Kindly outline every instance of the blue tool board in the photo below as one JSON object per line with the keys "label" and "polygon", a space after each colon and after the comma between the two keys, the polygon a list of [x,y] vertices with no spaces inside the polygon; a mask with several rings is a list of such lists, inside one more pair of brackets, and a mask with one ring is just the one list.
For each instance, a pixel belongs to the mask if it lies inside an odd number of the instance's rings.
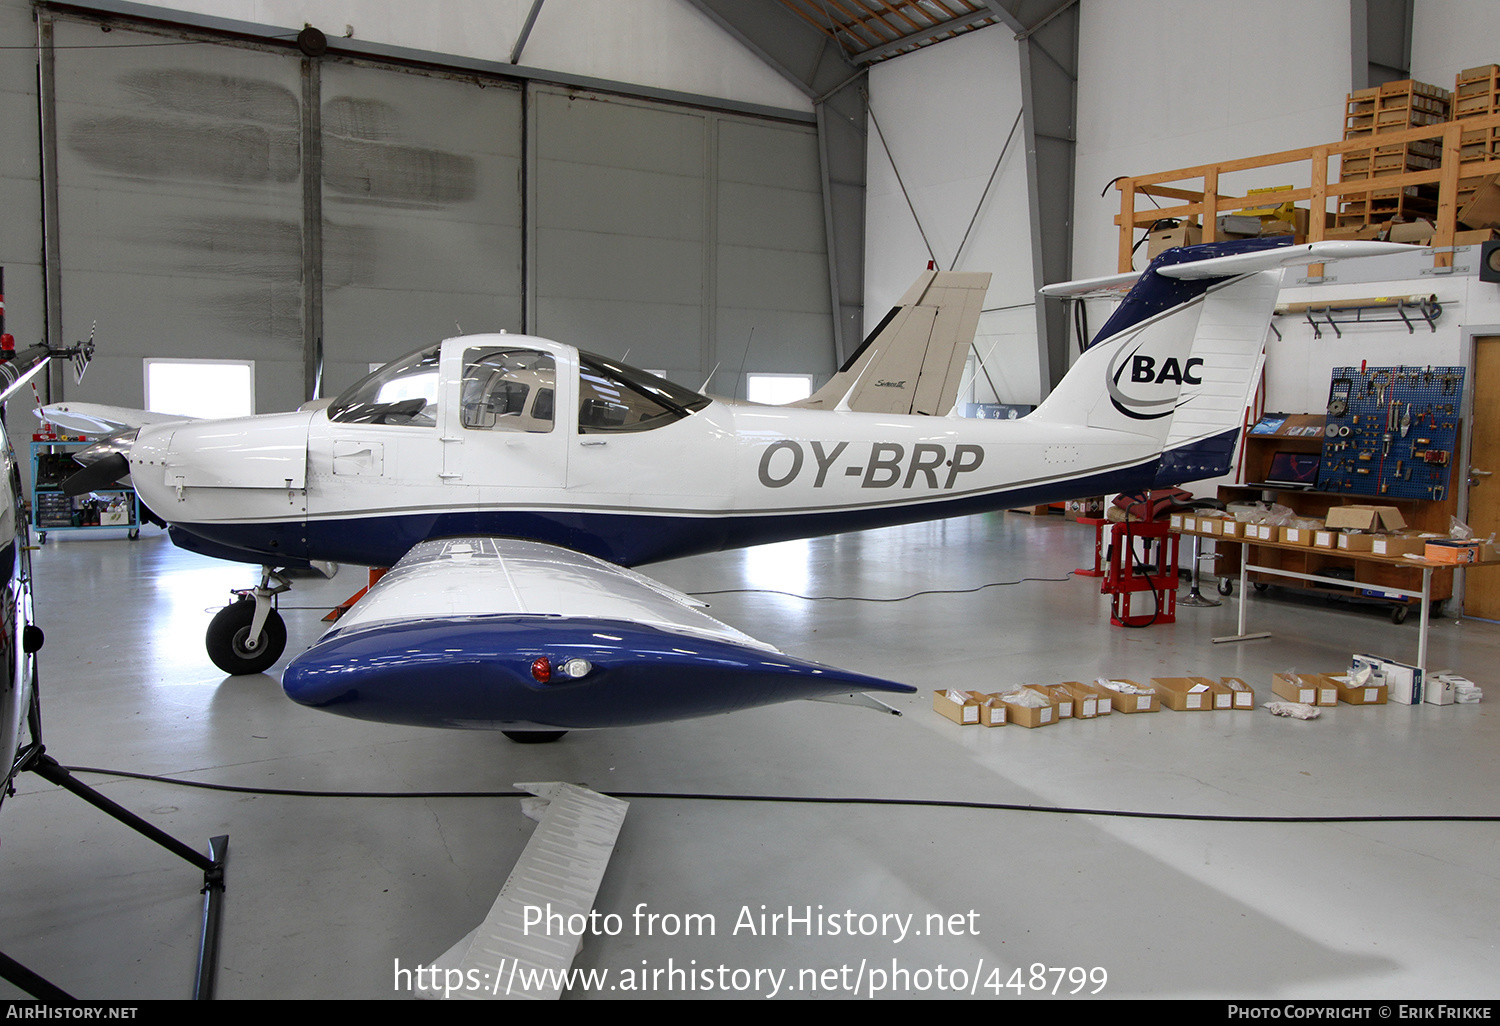
{"label": "blue tool board", "polygon": [[1464,367],[1339,367],[1332,370],[1323,451],[1317,486],[1321,491],[1372,496],[1440,501],[1448,497],[1451,466],[1456,462],[1465,377]]}

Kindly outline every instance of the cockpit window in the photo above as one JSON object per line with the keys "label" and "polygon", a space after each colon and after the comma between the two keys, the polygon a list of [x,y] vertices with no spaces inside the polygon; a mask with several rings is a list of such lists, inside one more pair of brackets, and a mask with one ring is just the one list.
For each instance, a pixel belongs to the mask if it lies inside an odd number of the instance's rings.
{"label": "cockpit window", "polygon": [[338,397],[328,409],[328,420],[343,423],[363,423],[435,427],[439,383],[439,346],[435,345],[417,351],[378,370],[357,382]]}
{"label": "cockpit window", "polygon": [[463,426],[469,429],[523,431],[533,433],[544,433],[552,431],[556,375],[554,358],[549,354],[527,349],[485,347],[467,349],[464,358],[465,367],[461,393],[461,416]]}
{"label": "cockpit window", "polygon": [[579,433],[634,432],[654,429],[688,416],[710,404],[708,398],[657,376],[592,354],[580,352],[580,382]]}

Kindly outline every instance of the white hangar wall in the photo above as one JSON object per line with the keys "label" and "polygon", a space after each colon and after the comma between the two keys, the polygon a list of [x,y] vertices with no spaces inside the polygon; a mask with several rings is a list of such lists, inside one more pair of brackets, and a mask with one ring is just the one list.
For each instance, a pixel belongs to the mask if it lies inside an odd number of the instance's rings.
{"label": "white hangar wall", "polygon": [[[1083,0],[1080,25],[1074,248],[1074,277],[1083,278],[1116,273],[1118,244],[1113,218],[1119,213],[1120,193],[1107,185],[1117,176],[1145,174],[1318,144],[1342,138],[1345,98],[1351,87],[1349,0],[1258,0],[1249,4],[1204,3],[1199,0]],[[1289,184],[1304,188],[1310,182],[1289,176],[1289,168],[1246,171],[1221,179],[1220,192],[1242,195],[1244,189]],[[1137,267],[1144,267],[1144,246],[1137,256]]]}
{"label": "white hangar wall", "polygon": [[[988,271],[994,275],[976,336],[976,347],[1001,402],[1034,403],[1040,401],[1024,134],[1016,119],[1021,109],[1020,53],[1010,31],[992,26],[875,65],[870,71],[867,164],[865,305],[867,325],[873,326],[899,299],[931,258],[943,270]],[[984,375],[980,374],[978,401],[994,401]]]}

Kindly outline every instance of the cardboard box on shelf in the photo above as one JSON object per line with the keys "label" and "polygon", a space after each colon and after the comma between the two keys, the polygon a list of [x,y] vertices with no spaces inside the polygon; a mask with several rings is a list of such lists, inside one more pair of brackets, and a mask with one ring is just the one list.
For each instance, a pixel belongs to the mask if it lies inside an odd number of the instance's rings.
{"label": "cardboard box on shelf", "polygon": [[1283,544],[1306,546],[1310,547],[1313,542],[1313,529],[1302,527],[1281,527],[1279,531],[1278,540]]}
{"label": "cardboard box on shelf", "polygon": [[1424,219],[1409,223],[1392,223],[1389,229],[1387,240],[1394,243],[1399,243],[1419,245],[1429,245],[1435,233],[1435,228],[1432,223]]}
{"label": "cardboard box on shelf", "polygon": [[1427,540],[1419,535],[1393,534],[1372,536],[1371,549],[1372,554],[1393,557],[1403,556],[1407,554],[1420,555],[1424,554]]}
{"label": "cardboard box on shelf", "polygon": [[1406,523],[1399,509],[1393,506],[1367,505],[1353,505],[1335,506],[1329,509],[1325,519],[1326,526],[1331,529],[1351,529],[1365,531],[1381,530],[1386,531],[1396,531],[1405,527]]}
{"label": "cardboard box on shelf", "polygon": [[1476,562],[1480,557],[1480,553],[1483,543],[1479,541],[1463,541],[1452,539],[1427,540],[1423,550],[1425,558],[1432,561],[1457,564]]}
{"label": "cardboard box on shelf", "polygon": [[1474,230],[1455,232],[1453,246],[1458,247],[1477,245],[1487,241],[1492,241],[1498,237],[1494,229],[1485,228]]}
{"label": "cardboard box on shelf", "polygon": [[1337,548],[1346,551],[1372,551],[1375,535],[1364,533],[1339,533],[1337,537]]}
{"label": "cardboard box on shelf", "polygon": [[1500,175],[1490,175],[1478,186],[1469,202],[1458,212],[1457,221],[1471,229],[1500,228],[1500,183]]}
{"label": "cardboard box on shelf", "polygon": [[1151,683],[1155,689],[1162,705],[1176,711],[1211,711],[1213,707],[1213,689],[1210,682],[1203,678],[1189,677],[1176,677],[1172,678],[1152,678]]}

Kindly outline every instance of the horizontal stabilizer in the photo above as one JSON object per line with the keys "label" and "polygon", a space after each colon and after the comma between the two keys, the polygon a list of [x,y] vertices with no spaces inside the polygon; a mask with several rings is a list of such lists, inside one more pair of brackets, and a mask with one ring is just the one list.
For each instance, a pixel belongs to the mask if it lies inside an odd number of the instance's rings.
{"label": "horizontal stabilizer", "polygon": [[282,688],[296,701],[358,718],[417,725],[516,730],[600,728],[689,718],[786,701],[863,691],[913,692],[908,686],[791,657],[700,612],[697,601],[634,572],[576,552],[536,542],[476,537],[421,542],[374,586],[327,634],[286,668]]}
{"label": "horizontal stabilizer", "polygon": [[810,408],[894,414],[945,415],[953,408],[991,278],[990,273],[925,271],[831,380],[808,399],[787,405]]}

